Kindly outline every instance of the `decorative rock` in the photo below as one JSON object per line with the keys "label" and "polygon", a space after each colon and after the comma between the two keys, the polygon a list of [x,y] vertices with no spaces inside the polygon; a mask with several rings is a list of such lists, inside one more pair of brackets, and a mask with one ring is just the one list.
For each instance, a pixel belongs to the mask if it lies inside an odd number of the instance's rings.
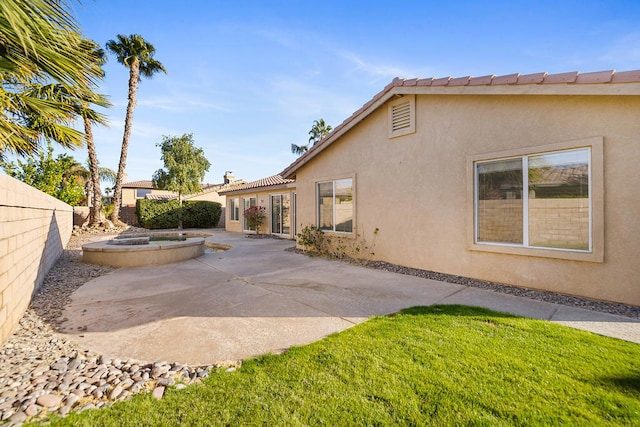
{"label": "decorative rock", "polygon": [[37,415],[41,408],[39,405],[35,404],[31,404],[24,411],[26,415],[30,417],[36,415]]}
{"label": "decorative rock", "polygon": [[157,384],[161,386],[170,386],[174,384],[175,384],[175,380],[172,378],[161,378],[157,380]]}
{"label": "decorative rock", "polygon": [[111,400],[115,400],[116,399],[120,396],[123,391],[123,388],[119,385],[117,385],[111,392],[109,395],[109,399]]}
{"label": "decorative rock", "polygon": [[152,396],[153,398],[158,400],[162,399],[163,396],[165,391],[165,387],[163,386],[159,386],[153,389]]}
{"label": "decorative rock", "polygon": [[24,412],[18,412],[9,417],[9,421],[15,423],[21,423],[25,421],[28,417]]}
{"label": "decorative rock", "polygon": [[168,365],[161,365],[153,368],[151,372],[151,376],[154,380],[158,378],[162,375],[166,373],[170,370],[170,366]]}
{"label": "decorative rock", "polygon": [[62,400],[60,396],[49,394],[45,394],[37,398],[37,404],[48,408],[53,408],[58,406],[61,404]]}

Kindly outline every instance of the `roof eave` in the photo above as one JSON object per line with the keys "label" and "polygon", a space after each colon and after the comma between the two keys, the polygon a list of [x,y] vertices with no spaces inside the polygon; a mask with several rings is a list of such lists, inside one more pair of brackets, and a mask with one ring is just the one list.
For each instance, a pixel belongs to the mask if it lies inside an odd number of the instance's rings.
{"label": "roof eave", "polygon": [[291,183],[287,183],[269,186],[256,187],[252,188],[235,190],[231,190],[219,192],[219,194],[224,195],[236,195],[243,194],[256,193],[266,191],[286,189],[295,188],[297,183],[293,182]]}
{"label": "roof eave", "polygon": [[[576,72],[551,75],[544,73],[528,75],[486,76],[478,78],[465,77],[456,79],[449,78],[437,79],[418,79],[404,80],[396,78],[368,102],[339,125],[326,137],[283,170],[280,174],[285,179],[295,178],[297,171],[335,141],[394,96],[411,94],[420,95],[517,95],[550,96],[574,95],[597,96],[613,95],[634,96],[640,95],[640,71],[616,73],[612,71],[582,74]],[[607,79],[602,78],[603,74],[608,75]]]}

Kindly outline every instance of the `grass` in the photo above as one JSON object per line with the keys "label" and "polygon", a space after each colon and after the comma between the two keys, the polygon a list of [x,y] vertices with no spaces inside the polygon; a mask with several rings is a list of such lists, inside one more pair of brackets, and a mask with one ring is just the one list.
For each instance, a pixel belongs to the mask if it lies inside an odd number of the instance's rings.
{"label": "grass", "polygon": [[140,395],[102,410],[72,414],[66,418],[50,418],[51,425],[132,425],[288,425],[431,425],[507,426],[520,425],[640,425],[640,345],[600,336],[542,321],[520,318],[483,309],[460,306],[433,306],[411,308],[390,316],[379,317],[310,345],[294,348],[282,355],[269,355],[246,361],[236,372],[215,371],[201,384],[181,390],[170,389],[161,401],[153,400],[150,395]]}

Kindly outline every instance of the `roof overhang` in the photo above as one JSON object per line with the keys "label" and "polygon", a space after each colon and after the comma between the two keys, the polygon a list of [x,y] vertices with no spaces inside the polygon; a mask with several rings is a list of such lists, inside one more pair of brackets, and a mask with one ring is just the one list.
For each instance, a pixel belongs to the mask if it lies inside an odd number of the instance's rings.
{"label": "roof overhang", "polygon": [[611,70],[589,73],[574,72],[558,74],[539,73],[526,75],[516,74],[501,76],[492,75],[477,77],[414,79],[404,79],[396,78],[382,90],[338,126],[329,134],[286,168],[280,175],[287,179],[295,178],[296,172],[331,144],[392,98],[411,94],[416,95],[437,95],[528,96],[640,96],[640,70],[620,72]]}

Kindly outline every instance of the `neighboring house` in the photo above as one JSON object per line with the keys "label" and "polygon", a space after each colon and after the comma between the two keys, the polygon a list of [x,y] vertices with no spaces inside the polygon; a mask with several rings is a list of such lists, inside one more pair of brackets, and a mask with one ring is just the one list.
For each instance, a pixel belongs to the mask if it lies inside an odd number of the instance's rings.
{"label": "neighboring house", "polygon": [[[315,225],[331,235],[372,240],[373,230],[378,228],[374,258],[401,265],[519,286],[640,306],[640,192],[640,71],[618,72],[608,71],[592,73],[539,74],[407,80],[395,79],[319,143],[285,169],[281,177],[294,180],[297,207],[291,215],[299,226]],[[256,197],[267,205],[271,192],[262,187]],[[228,220],[226,229],[240,231],[240,225]],[[245,193],[233,192],[242,201]]]}
{"label": "neighboring house", "polygon": [[144,199],[147,195],[159,192],[163,190],[153,189],[153,184],[151,180],[142,180],[140,181],[136,181],[124,183],[122,186],[121,206],[135,206],[136,200],[140,199]]}
{"label": "neighboring house", "polygon": [[252,206],[261,206],[266,209],[267,217],[261,229],[261,234],[271,234],[286,238],[294,238],[296,233],[296,220],[295,215],[296,197],[294,180],[283,179],[279,174],[244,184],[219,193],[226,196],[227,211],[225,225],[227,231],[254,233],[256,232],[248,227],[243,214],[245,210]]}
{"label": "neighboring house", "polygon": [[[122,191],[122,206],[126,206],[129,209],[136,206],[137,199],[168,200],[178,200],[178,194],[171,191],[157,189],[153,187],[152,181],[146,181],[142,180],[123,184]],[[226,199],[220,192],[231,189],[241,185],[245,184],[245,180],[235,180],[234,176],[227,172],[224,176],[224,181],[220,184],[200,184],[202,191],[195,193],[183,195],[183,201],[211,201],[220,203],[222,207],[221,217],[218,226],[221,227],[225,224]],[[131,214],[135,220],[135,212]]]}
{"label": "neighboring house", "polygon": [[[137,199],[171,200],[178,198],[178,194],[174,192],[166,190],[154,189],[152,180],[142,180],[123,184],[122,189],[122,206],[126,206],[135,207]],[[220,184],[201,184],[201,192],[191,194],[183,195],[183,200],[206,201],[220,202],[224,209],[226,201],[224,197],[219,195],[219,192],[246,183],[242,180],[235,180],[234,176],[227,173],[224,176],[224,181]]]}

